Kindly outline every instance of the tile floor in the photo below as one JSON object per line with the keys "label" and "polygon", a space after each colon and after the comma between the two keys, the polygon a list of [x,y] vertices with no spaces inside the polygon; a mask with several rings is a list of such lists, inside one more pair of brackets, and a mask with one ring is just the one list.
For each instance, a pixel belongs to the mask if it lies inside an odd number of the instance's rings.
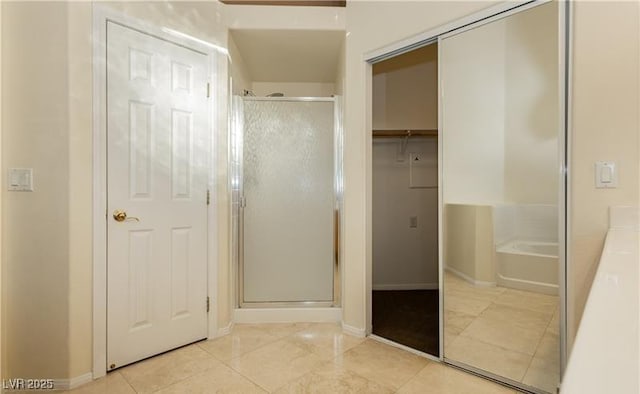
{"label": "tile floor", "polygon": [[236,325],[231,334],[214,340],[201,342],[119,369],[96,381],[71,391],[75,393],[99,394],[162,393],[349,393],[423,393],[490,394],[515,393],[515,391],[410,353],[369,339],[357,338],[343,333],[338,324],[263,324],[259,325]]}
{"label": "tile floor", "polygon": [[559,377],[559,310],[558,297],[500,287],[484,288],[474,286],[452,274],[447,273],[445,277],[445,346],[444,353],[446,358],[462,362],[469,365],[554,393]]}

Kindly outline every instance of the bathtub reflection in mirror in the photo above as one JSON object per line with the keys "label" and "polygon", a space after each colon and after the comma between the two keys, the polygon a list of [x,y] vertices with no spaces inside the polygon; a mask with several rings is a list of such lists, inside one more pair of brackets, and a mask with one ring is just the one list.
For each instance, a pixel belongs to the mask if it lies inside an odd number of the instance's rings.
{"label": "bathtub reflection in mirror", "polygon": [[558,230],[559,226],[559,113],[557,3],[551,2],[443,39],[441,43],[441,80],[448,90],[442,101],[443,203],[442,222],[444,238],[443,252],[444,280],[444,355],[448,361],[463,367],[519,386],[546,392],[555,392],[559,381],[560,363]]}

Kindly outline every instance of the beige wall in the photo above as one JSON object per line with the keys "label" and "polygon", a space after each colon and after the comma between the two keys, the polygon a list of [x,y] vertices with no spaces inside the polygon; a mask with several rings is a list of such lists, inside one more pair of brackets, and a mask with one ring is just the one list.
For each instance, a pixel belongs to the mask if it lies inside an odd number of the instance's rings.
{"label": "beige wall", "polygon": [[[68,21],[67,6],[54,3],[10,3],[2,2],[3,102],[3,141],[3,229],[3,254],[4,272],[10,280],[5,281],[5,329],[3,336],[9,377],[60,378],[68,376],[70,359],[69,346],[70,316],[69,304],[70,266],[70,188],[69,82],[67,62],[68,44],[66,27]],[[21,167],[33,168],[35,192],[31,193],[6,192],[6,168]]]}
{"label": "beige wall", "polygon": [[92,79],[90,54],[92,53],[91,27],[91,3],[78,3],[68,6],[67,47],[68,111],[69,192],[69,292],[68,296],[69,310],[69,349],[74,349],[69,355],[69,369],[68,376],[79,376],[87,372],[87,365],[91,365],[92,355],[92,271],[92,188],[92,136],[92,112],[90,107],[92,100]]}
{"label": "beige wall", "polygon": [[504,19],[445,39],[441,42],[441,82],[445,93],[442,99],[443,198],[445,203],[479,205],[491,205],[504,201],[505,177],[505,114],[506,110],[505,97],[506,87],[505,72],[505,26]]}
{"label": "beige wall", "polygon": [[336,95],[344,95],[344,87],[345,83],[344,79],[346,70],[345,69],[345,50],[346,44],[344,39],[340,49],[338,60],[336,67],[336,72],[335,87]]}
{"label": "beige wall", "polygon": [[286,97],[330,97],[335,94],[335,83],[305,82],[252,82],[252,90],[255,95],[259,97],[262,97],[275,92],[283,93]]}
{"label": "beige wall", "polygon": [[[572,230],[569,239],[571,252],[569,285],[573,322],[569,328],[570,336],[576,331],[597,266],[608,226],[608,207],[614,205],[637,205],[639,201],[639,169],[640,157],[638,141],[640,124],[638,108],[640,104],[639,73],[640,67],[639,28],[640,18],[638,2],[578,2],[574,4],[573,49],[572,127],[570,172],[571,206],[569,224]],[[615,160],[619,169],[618,189],[594,189],[594,163],[598,160]]]}
{"label": "beige wall", "polygon": [[530,204],[558,204],[558,138],[560,125],[558,118],[559,98],[557,41],[558,43],[558,3],[548,3],[504,20],[505,28],[504,50],[505,54],[505,134],[504,201],[509,203]]}
{"label": "beige wall", "polygon": [[374,65],[373,70],[373,129],[438,129],[438,61],[437,57],[438,51],[437,45],[430,45]]}
{"label": "beige wall", "polygon": [[[372,167],[373,197],[373,288],[383,290],[400,290],[414,288],[438,288],[438,188],[410,188],[410,153],[418,153],[422,156],[420,178],[437,186],[437,139],[411,138],[408,142],[404,154],[400,154],[403,138],[374,139]],[[417,228],[410,228],[410,220],[413,216],[417,217]],[[398,161],[399,155],[404,160]]]}
{"label": "beige wall", "polygon": [[[558,138],[559,130],[558,111],[559,103],[557,33],[557,3],[548,3],[544,5],[445,39],[441,51],[443,96],[444,196],[446,202],[477,204],[515,203],[526,204],[558,204]],[[550,26],[541,31],[540,26]]]}
{"label": "beige wall", "polygon": [[444,229],[444,262],[445,268],[452,271],[456,274],[474,282],[479,285],[488,285],[496,283],[496,275],[493,208],[489,206],[476,205],[446,204],[443,211]]}
{"label": "beige wall", "polygon": [[252,78],[246,66],[244,59],[231,35],[229,35],[228,38],[229,62],[229,69],[232,82],[232,94],[242,96],[244,91],[245,90],[252,90]]}
{"label": "beige wall", "polygon": [[230,29],[250,29],[259,30],[264,29],[287,30],[344,30],[346,13],[343,7],[298,7],[292,6],[228,5],[221,8],[224,15],[225,24]]}

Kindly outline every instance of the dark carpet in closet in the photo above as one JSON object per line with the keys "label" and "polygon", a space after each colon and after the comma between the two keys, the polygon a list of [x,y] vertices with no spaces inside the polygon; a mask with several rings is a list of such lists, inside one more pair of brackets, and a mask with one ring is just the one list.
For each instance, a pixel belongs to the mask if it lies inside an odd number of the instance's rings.
{"label": "dark carpet in closet", "polygon": [[379,336],[435,356],[439,356],[439,317],[438,290],[387,290],[383,291],[373,291],[373,333]]}

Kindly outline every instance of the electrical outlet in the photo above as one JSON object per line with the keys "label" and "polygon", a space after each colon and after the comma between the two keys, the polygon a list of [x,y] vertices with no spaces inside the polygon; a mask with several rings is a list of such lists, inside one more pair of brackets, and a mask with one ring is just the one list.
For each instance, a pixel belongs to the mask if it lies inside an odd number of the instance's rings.
{"label": "electrical outlet", "polygon": [[411,216],[409,222],[409,227],[412,228],[417,228],[418,226],[418,217],[416,216]]}
{"label": "electrical outlet", "polygon": [[9,168],[8,183],[8,191],[24,191],[33,192],[33,170],[29,168],[30,169],[20,168]]}

